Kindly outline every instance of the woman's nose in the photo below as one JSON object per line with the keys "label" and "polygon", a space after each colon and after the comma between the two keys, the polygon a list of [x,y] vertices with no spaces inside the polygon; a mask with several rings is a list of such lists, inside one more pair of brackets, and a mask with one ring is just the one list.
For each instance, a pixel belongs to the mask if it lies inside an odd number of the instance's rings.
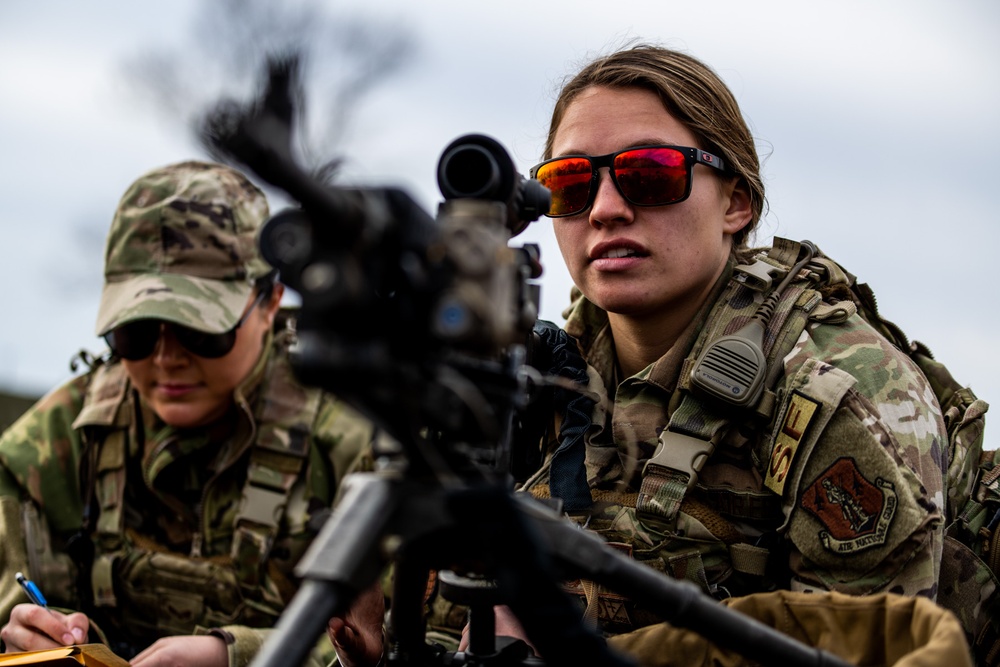
{"label": "woman's nose", "polygon": [[175,363],[186,358],[187,351],[179,342],[172,328],[167,323],[161,323],[160,328],[160,333],[153,353],[154,361],[162,365],[166,365]]}
{"label": "woman's nose", "polygon": [[616,223],[630,223],[634,218],[634,212],[633,207],[622,195],[612,178],[610,171],[606,168],[601,168],[598,173],[595,196],[590,212],[590,221],[592,225],[598,226]]}

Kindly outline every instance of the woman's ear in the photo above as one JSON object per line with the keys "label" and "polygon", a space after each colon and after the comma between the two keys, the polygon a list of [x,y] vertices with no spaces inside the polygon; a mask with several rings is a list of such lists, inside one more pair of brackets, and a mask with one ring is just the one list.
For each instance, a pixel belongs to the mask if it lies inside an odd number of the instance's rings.
{"label": "woman's ear", "polygon": [[727,182],[723,181],[723,193],[726,198],[726,208],[724,214],[724,231],[732,236],[750,223],[753,214],[750,190],[744,179],[740,177],[735,177]]}

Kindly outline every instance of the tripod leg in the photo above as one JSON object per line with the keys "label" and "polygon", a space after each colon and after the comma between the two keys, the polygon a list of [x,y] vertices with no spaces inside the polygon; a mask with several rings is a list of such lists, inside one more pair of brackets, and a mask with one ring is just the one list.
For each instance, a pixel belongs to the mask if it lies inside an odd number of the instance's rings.
{"label": "tripod leg", "polygon": [[502,602],[508,605],[547,665],[554,667],[596,664],[610,667],[632,665],[631,661],[613,652],[602,638],[585,626],[578,608],[562,589],[547,547],[535,527],[517,505],[509,491],[499,486],[474,488],[452,496],[448,506],[458,525],[466,527],[468,535],[480,548],[480,553],[488,554],[496,570],[496,583]]}
{"label": "tripod leg", "polygon": [[345,493],[333,513],[296,568],[296,572],[303,580],[303,584],[281,616],[274,632],[270,634],[252,663],[252,667],[284,667],[302,664],[332,616],[346,612],[358,593],[372,584],[386,564],[379,547],[397,506],[397,487],[389,480],[370,474],[359,474],[345,477]]}

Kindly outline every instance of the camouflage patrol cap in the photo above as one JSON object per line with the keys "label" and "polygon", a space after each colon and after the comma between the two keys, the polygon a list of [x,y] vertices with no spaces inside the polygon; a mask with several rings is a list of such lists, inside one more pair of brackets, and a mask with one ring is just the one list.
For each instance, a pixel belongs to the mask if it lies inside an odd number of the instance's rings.
{"label": "camouflage patrol cap", "polygon": [[108,234],[105,255],[105,280],[97,320],[97,335],[101,335],[126,322],[147,318],[163,319],[213,334],[231,330],[244,311],[255,280],[272,270],[259,253],[256,242],[257,231],[269,214],[265,195],[241,173],[221,164],[187,161],[152,170],[133,183],[121,199]]}

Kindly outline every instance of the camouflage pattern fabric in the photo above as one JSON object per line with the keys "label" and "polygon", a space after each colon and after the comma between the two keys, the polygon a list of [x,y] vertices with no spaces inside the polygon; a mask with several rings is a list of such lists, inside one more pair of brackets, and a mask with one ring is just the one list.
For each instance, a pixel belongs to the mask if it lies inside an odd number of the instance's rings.
{"label": "camouflage pattern fabric", "polygon": [[[274,431],[271,425],[282,418],[280,406],[265,405],[262,387],[270,382],[291,398],[319,391],[291,385],[285,336],[278,336],[236,394],[236,417],[229,426],[208,432],[182,432],[165,425],[140,401],[117,363],[103,365],[47,395],[0,437],[0,536],[6,547],[0,554],[0,622],[5,622],[13,605],[27,601],[14,582],[14,572],[23,570],[39,583],[54,606],[88,611],[112,640],[125,640],[140,649],[164,634],[196,634],[216,625],[228,640],[231,664],[246,664],[297,587],[293,566],[323,524],[343,476],[365,452],[371,437],[371,424],[328,395],[321,395],[314,423],[304,426],[304,464],[294,479],[260,585],[250,591],[241,586],[232,554],[235,526],[241,514],[241,497],[250,471],[252,440]],[[98,475],[105,472],[111,480],[96,484],[96,508],[103,511],[92,521],[95,569],[106,549],[116,550],[111,591],[94,590],[95,599],[110,592],[115,604],[94,608],[77,592],[79,557],[72,541],[82,530],[81,467],[86,457],[84,439],[98,444],[122,436],[123,448],[102,447],[96,463]],[[120,514],[124,546],[115,543],[115,531],[102,518],[116,514],[113,496],[119,491],[124,503]],[[312,664],[326,664],[334,653],[324,635]],[[278,470],[286,459],[278,459],[271,469]],[[125,470],[116,491],[118,468]]]}
{"label": "camouflage pattern fabric", "polygon": [[[604,394],[587,437],[586,470],[594,506],[580,520],[614,546],[658,571],[694,582],[718,599],[772,590],[831,591],[860,595],[886,591],[935,599],[942,551],[945,500],[943,490],[947,433],[934,394],[916,365],[859,316],[852,304],[825,297],[804,281],[793,282],[779,302],[765,338],[765,352],[790,349],[770,365],[769,389],[755,412],[721,408],[729,423],[716,437],[715,449],[670,525],[640,515],[635,508],[645,465],[687,392],[691,364],[707,340],[737,331],[758,307],[749,288],[732,280],[730,265],[697,318],[668,353],[632,378],[616,378],[613,341],[606,314],[578,293],[567,314],[566,331],[576,338],[592,370],[591,390]],[[581,605],[612,635],[656,622],[656,618],[610,592],[590,589],[578,583]],[[523,487],[539,497],[549,495],[548,462]],[[800,316],[808,322],[797,339],[787,340],[783,323]]]}
{"label": "camouflage pattern fabric", "polygon": [[961,510],[947,526],[939,598],[939,602],[958,616],[976,653],[978,664],[993,667],[1000,665],[1000,565],[1000,548],[997,544],[997,528],[1000,523],[1000,451],[982,451],[974,468],[979,473],[972,476],[977,482]]}
{"label": "camouflage pattern fabric", "polygon": [[220,164],[189,161],[154,170],[137,179],[121,199],[107,238],[105,258],[105,283],[97,316],[96,333],[102,335],[121,324],[141,318],[158,318],[214,334],[230,330],[240,318],[253,288],[253,281],[272,270],[256,249],[256,232],[269,213],[264,194],[240,173]]}
{"label": "camouflage pattern fabric", "polygon": [[938,600],[939,604],[957,615],[975,652],[978,665],[1000,666],[1000,552],[996,545],[996,532],[1000,516],[1000,452],[985,449],[985,416],[990,406],[970,389],[958,383],[943,364],[935,359],[923,345],[916,343],[910,346],[912,355],[932,384],[945,412],[950,444],[947,480],[947,519]]}

